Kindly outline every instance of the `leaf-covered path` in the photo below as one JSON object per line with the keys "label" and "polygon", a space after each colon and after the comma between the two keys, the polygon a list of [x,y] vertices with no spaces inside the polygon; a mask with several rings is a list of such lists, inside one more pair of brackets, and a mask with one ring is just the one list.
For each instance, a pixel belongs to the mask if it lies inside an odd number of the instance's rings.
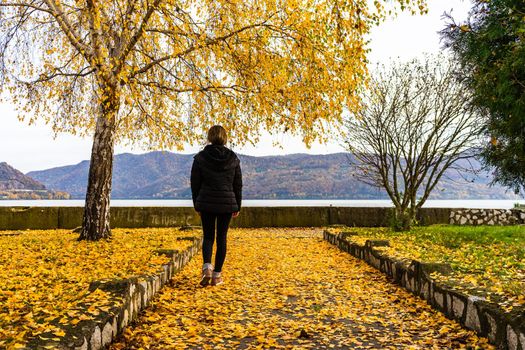
{"label": "leaf-covered path", "polygon": [[489,348],[486,342],[433,310],[425,303],[387,280],[385,276],[367,265],[323,241],[320,230],[290,229],[230,230],[228,256],[224,267],[225,285],[201,288],[198,284],[202,258],[195,258],[164,290],[135,326],[126,330],[125,335],[111,348],[116,349],[158,349],[301,348],[322,349],[327,348],[348,349],[452,349],[471,347]]}

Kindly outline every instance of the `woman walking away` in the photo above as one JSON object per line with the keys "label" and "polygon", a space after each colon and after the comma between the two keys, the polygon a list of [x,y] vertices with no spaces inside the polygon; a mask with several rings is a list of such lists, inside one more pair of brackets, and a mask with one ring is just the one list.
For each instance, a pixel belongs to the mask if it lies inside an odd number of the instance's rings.
{"label": "woman walking away", "polygon": [[[239,215],[242,197],[242,177],[239,159],[236,154],[225,146],[227,139],[227,133],[222,126],[216,125],[209,129],[207,139],[209,143],[202,151],[195,155],[191,173],[191,188],[194,207],[201,217],[204,236],[202,251],[203,255],[203,264],[201,284],[202,286],[223,284],[223,279],[221,273],[227,250],[227,233],[231,218]],[[215,268],[211,263],[213,247],[215,239],[217,244],[215,259]]]}

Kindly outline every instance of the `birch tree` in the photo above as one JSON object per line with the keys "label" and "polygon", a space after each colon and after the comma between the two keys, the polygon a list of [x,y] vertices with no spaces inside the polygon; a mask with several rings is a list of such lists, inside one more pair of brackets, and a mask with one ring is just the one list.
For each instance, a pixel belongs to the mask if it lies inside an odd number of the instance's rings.
{"label": "birch tree", "polygon": [[356,92],[367,78],[365,34],[392,11],[407,9],[413,12],[425,11],[424,0],[377,1],[369,8],[367,0],[250,0],[246,1],[230,0],[0,0],[0,87],[19,108],[21,118],[31,122],[39,118],[50,124],[54,131],[93,136],[93,143],[81,239],[95,240],[111,236],[109,214],[114,146],[116,142],[141,144],[152,149],[179,149],[200,139],[205,129],[214,124],[224,124],[237,144],[256,142],[261,131],[284,132],[301,136],[306,145],[326,139],[328,125],[339,125],[342,109],[355,110],[359,96]]}

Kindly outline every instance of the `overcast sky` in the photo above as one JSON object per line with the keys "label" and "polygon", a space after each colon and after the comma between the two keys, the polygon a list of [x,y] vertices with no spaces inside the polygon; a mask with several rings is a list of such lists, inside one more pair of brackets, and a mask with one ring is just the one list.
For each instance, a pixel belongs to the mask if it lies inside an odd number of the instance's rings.
{"label": "overcast sky", "polygon": [[[7,162],[16,168],[24,172],[77,163],[90,157],[91,139],[84,139],[65,134],[61,134],[54,138],[49,126],[43,125],[28,126],[17,120],[12,106],[5,104],[0,104],[1,129],[0,134],[0,162]],[[371,34],[371,53],[369,58],[372,63],[383,62],[388,62],[390,58],[406,60],[419,56],[425,53],[434,53],[441,50],[440,38],[437,32],[444,27],[443,13],[452,11],[455,18],[464,20],[470,7],[470,0],[429,0],[429,14],[422,16],[411,16],[407,14],[403,14],[376,27]],[[332,153],[344,150],[337,140],[324,145],[317,144],[308,150],[299,139],[284,135],[271,136],[267,135],[258,145],[235,149],[239,153],[254,155],[285,154],[294,153]],[[144,150],[117,146],[116,153],[130,152],[143,154]],[[183,153],[192,153],[199,150],[195,147],[187,147]],[[279,141],[283,147],[273,147],[274,141]]]}

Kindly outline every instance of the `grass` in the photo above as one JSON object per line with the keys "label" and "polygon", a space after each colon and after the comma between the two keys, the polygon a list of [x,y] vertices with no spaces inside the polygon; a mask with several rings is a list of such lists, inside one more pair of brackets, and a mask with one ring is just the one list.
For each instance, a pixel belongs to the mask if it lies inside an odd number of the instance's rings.
{"label": "grass", "polygon": [[525,297],[523,292],[525,288],[525,226],[468,226],[436,225],[424,227],[416,227],[407,232],[395,232],[388,228],[350,228],[345,230],[354,231],[359,235],[348,238],[353,241],[362,244],[368,239],[386,239],[390,241],[390,248],[383,248],[389,255],[402,259],[413,259],[425,262],[432,262],[449,263],[455,271],[451,276],[437,276],[445,281],[462,284],[473,291],[487,292],[491,295],[503,297],[507,302],[502,305],[510,307],[525,304]]}
{"label": "grass", "polygon": [[[7,231],[0,233],[0,348],[16,348],[16,344],[22,345],[23,339],[51,331],[59,337],[61,330],[52,325],[57,319],[68,315],[74,318],[80,311],[78,305],[87,295],[90,282],[103,279],[124,278],[131,276],[156,272],[162,264],[168,261],[168,257],[155,254],[155,249],[186,249],[192,242],[185,240],[177,240],[177,237],[196,235],[196,232],[180,231],[176,229],[113,229],[113,240],[96,242],[77,241],[78,235],[65,230],[50,230],[16,231],[16,236]],[[93,298],[104,308],[105,295],[102,291]]]}

